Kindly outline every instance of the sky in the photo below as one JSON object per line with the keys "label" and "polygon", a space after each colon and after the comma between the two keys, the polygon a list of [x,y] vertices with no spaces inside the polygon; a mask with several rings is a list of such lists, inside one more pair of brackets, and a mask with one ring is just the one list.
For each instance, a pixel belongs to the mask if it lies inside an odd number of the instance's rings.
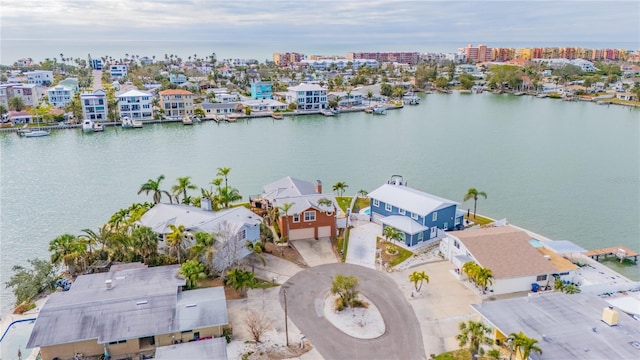
{"label": "sky", "polygon": [[18,43],[25,47],[38,41],[59,42],[109,41],[192,42],[215,42],[240,46],[258,44],[288,44],[293,52],[296,46],[309,48],[316,44],[360,44],[364,47],[380,44],[415,44],[431,42],[455,42],[462,46],[470,42],[487,44],[494,47],[510,43],[534,44],[602,42],[629,43],[637,50],[640,42],[640,0],[613,1],[560,0],[498,1],[477,1],[323,0],[299,0],[295,1],[275,0],[237,0],[233,1],[199,0],[1,0],[0,8],[0,50],[13,52]]}

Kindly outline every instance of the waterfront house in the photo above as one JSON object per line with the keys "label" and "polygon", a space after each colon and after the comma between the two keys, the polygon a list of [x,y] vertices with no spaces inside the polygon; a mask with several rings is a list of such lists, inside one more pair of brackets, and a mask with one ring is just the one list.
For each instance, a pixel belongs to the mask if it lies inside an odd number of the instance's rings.
{"label": "waterfront house", "polygon": [[260,239],[260,225],[262,218],[244,207],[237,207],[216,211],[211,211],[210,202],[203,198],[201,208],[180,204],[169,204],[159,203],[149,210],[137,221],[136,225],[149,227],[159,235],[158,248],[159,252],[167,252],[169,247],[165,237],[172,231],[169,225],[184,226],[187,232],[186,239],[187,246],[193,243],[195,233],[202,231],[216,236],[216,244],[217,252],[212,261],[212,266],[217,269],[225,269],[252,252],[246,248],[247,241],[254,243]]}
{"label": "waterfront house", "polygon": [[531,291],[534,283],[539,288],[547,288],[553,285],[556,277],[569,281],[573,279],[573,272],[578,268],[568,260],[549,249],[542,246],[526,232],[509,225],[451,232],[440,242],[440,251],[446,259],[453,263],[458,270],[459,277],[462,281],[464,275],[461,269],[466,262],[475,262],[482,267],[490,269],[493,275],[493,284],[489,285],[487,290],[491,293],[496,295],[527,291]]}
{"label": "waterfront house", "polygon": [[235,109],[236,103],[212,103],[204,102],[196,106],[202,108],[205,113],[205,117],[208,119],[213,119],[217,116],[225,116],[234,113]]}
{"label": "waterfront house", "polygon": [[137,120],[144,121],[153,120],[152,101],[153,97],[150,93],[138,90],[130,90],[117,95],[120,118],[128,117],[131,120]]}
{"label": "waterfront house", "polygon": [[18,124],[25,124],[32,123],[33,121],[33,116],[28,112],[23,110],[21,111],[10,111],[6,114],[3,115],[3,121],[5,121],[5,119],[15,125]]}
{"label": "waterfront house", "polygon": [[178,273],[180,265],[149,267],[142,266],[127,266],[115,268],[108,272],[79,276],[73,283],[70,290],[52,294],[39,313],[27,345],[28,348],[40,347],[42,360],[71,359],[77,355],[98,357],[108,353],[114,359],[147,357],[153,355],[156,348],[174,344],[222,336],[222,329],[228,322],[226,300],[223,287],[217,287],[182,291],[185,281]]}
{"label": "waterfront house", "polygon": [[171,89],[169,90],[164,90],[159,92],[161,108],[165,110],[165,116],[168,118],[173,118],[180,119],[186,116],[192,116],[194,108],[193,95],[190,91],[179,89]]}
{"label": "waterfront house", "polygon": [[61,85],[57,85],[57,86],[49,88],[47,92],[49,103],[58,108],[62,108],[66,106],[73,98],[75,92],[72,88]]}
{"label": "waterfront house", "polygon": [[[522,359],[520,352],[510,351],[509,334],[522,332],[528,337],[538,340],[537,346],[542,350],[542,354],[533,351],[530,355],[530,360],[547,359],[580,359],[589,360],[612,359],[636,359],[640,350],[640,328],[633,316],[624,316],[622,309],[612,306],[610,302],[596,295],[583,293],[568,295],[558,292],[485,302],[471,306],[493,330],[492,339],[501,349],[506,358]],[[637,299],[635,305],[638,310]]]}
{"label": "waterfront house", "polygon": [[371,221],[382,224],[383,228],[388,226],[400,231],[403,237],[403,242],[408,246],[414,246],[421,242],[434,240],[442,238],[445,231],[462,228],[464,212],[458,210],[456,202],[433,195],[407,186],[402,177],[394,175],[391,180],[369,193],[370,203],[370,213]]}
{"label": "waterfront house", "polygon": [[327,90],[320,85],[301,83],[301,84],[287,88],[286,98],[286,102],[296,104],[299,110],[317,110],[315,111],[323,110],[328,108],[327,99]]}
{"label": "waterfront house", "polygon": [[0,104],[2,104],[9,109],[8,102],[12,97],[19,97],[26,108],[32,108],[38,106],[42,98],[43,93],[40,85],[33,84],[12,83],[0,85]]}
{"label": "waterfront house", "polygon": [[266,112],[283,111],[287,110],[287,104],[280,102],[276,100],[266,99],[257,99],[255,100],[244,100],[239,103],[246,107],[250,107],[252,112]]}
{"label": "waterfront house", "polygon": [[53,71],[45,70],[36,70],[23,73],[27,76],[27,80],[29,84],[35,84],[43,86],[48,86],[53,83],[54,79],[53,75]]}
{"label": "waterfront house", "polygon": [[617,93],[615,97],[621,100],[632,101],[636,101],[638,100],[638,96],[634,93],[626,92],[622,92],[624,93]]}
{"label": "waterfront house", "polygon": [[85,93],[80,95],[81,102],[82,106],[82,111],[84,119],[89,119],[95,121],[100,121],[102,122],[107,121],[108,109],[106,97],[106,93],[103,89],[99,89],[89,93]]}
{"label": "waterfront house", "polygon": [[328,99],[332,100],[335,99],[339,99],[338,104],[339,107],[345,107],[362,106],[365,99],[365,95],[359,92],[353,91],[348,93],[343,91],[344,92],[332,92],[328,94]]}
{"label": "waterfront house", "polygon": [[273,209],[291,204],[291,208],[285,213],[280,211],[277,221],[282,236],[288,236],[290,240],[335,237],[337,225],[336,220],[345,216],[337,204],[334,195],[330,193],[322,193],[322,182],[317,180],[315,184],[288,176],[263,187],[263,193],[251,199],[251,207],[254,212],[266,214]]}
{"label": "waterfront house", "polygon": [[251,83],[251,97],[254,99],[272,99],[273,97],[272,84],[268,82],[264,82],[255,82]]}

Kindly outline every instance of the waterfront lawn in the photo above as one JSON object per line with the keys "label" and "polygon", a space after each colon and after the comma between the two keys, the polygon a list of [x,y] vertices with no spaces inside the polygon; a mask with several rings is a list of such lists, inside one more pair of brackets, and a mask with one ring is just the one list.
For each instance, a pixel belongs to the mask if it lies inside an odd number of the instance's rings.
{"label": "waterfront lawn", "polygon": [[347,196],[339,197],[337,196],[335,197],[339,207],[343,210],[342,211],[346,213],[349,206],[351,202],[352,198],[353,197]]}
{"label": "waterfront lawn", "polygon": [[370,205],[370,200],[368,197],[362,198],[359,197],[356,201],[354,207],[353,212],[356,213],[365,208],[369,207]]}
{"label": "waterfront lawn", "polygon": [[464,217],[465,220],[468,220],[473,223],[474,226],[476,224],[483,225],[489,224],[495,221],[477,214],[474,218],[474,216],[472,213],[468,218],[466,214]]}

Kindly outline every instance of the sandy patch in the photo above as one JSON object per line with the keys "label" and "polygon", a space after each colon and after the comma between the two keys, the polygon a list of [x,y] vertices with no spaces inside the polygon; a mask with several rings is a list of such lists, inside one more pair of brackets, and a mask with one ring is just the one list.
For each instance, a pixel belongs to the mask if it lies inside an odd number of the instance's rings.
{"label": "sandy patch", "polygon": [[361,339],[374,339],[384,334],[385,330],[385,326],[384,321],[377,307],[363,295],[359,295],[360,300],[368,304],[368,308],[348,308],[340,312],[335,312],[334,306],[337,295],[330,295],[325,298],[324,305],[324,314],[326,319],[337,328],[346,334],[353,337]]}

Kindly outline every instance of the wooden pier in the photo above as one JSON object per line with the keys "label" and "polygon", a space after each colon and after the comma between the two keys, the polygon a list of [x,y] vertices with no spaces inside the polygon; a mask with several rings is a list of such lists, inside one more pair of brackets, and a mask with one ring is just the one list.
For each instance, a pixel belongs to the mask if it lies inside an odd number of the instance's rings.
{"label": "wooden pier", "polygon": [[633,259],[633,261],[637,263],[638,253],[626,247],[622,246],[616,246],[605,248],[592,250],[585,253],[585,255],[597,261],[599,261],[601,257],[603,258],[607,258],[611,256],[615,256],[617,258],[622,262],[626,259]]}

